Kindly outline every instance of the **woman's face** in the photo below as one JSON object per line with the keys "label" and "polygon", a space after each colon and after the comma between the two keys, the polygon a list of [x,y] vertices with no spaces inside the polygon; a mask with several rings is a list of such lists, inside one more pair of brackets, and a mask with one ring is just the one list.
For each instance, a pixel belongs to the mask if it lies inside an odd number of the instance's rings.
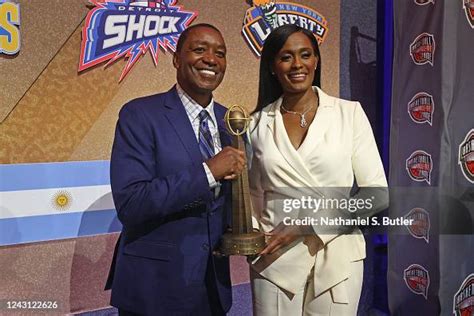
{"label": "woman's face", "polygon": [[303,93],[311,88],[314,77],[316,67],[318,60],[316,56],[310,40],[306,35],[300,32],[296,32],[289,36],[284,45],[278,53],[275,58],[272,66],[272,70],[280,83],[284,93]]}

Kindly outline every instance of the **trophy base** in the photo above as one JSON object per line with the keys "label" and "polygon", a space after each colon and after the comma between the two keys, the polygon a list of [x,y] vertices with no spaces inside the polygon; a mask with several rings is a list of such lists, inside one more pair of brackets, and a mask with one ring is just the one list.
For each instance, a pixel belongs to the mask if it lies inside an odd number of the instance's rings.
{"label": "trophy base", "polygon": [[221,240],[221,246],[220,250],[222,254],[229,256],[230,255],[256,255],[260,253],[265,247],[265,237],[263,233],[257,232],[253,232],[249,233],[239,234],[228,233],[224,234]]}

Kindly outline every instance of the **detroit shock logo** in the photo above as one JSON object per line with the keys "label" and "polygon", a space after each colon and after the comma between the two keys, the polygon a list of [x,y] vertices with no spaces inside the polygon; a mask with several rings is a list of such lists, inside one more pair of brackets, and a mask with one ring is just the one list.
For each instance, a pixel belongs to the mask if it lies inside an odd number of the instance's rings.
{"label": "detroit shock logo", "polygon": [[243,24],[242,33],[247,43],[256,56],[260,57],[265,39],[267,38],[271,31],[279,26],[287,24],[295,24],[312,32],[315,36],[319,44],[323,43],[328,31],[328,22],[320,13],[312,9],[302,5],[288,2],[279,2],[268,0],[254,0],[249,2],[253,5],[246,12]]}
{"label": "detroit shock logo", "polygon": [[432,159],[431,155],[422,150],[417,150],[410,155],[410,156],[406,161],[406,169],[411,179],[418,182],[422,182],[424,181],[431,185],[431,174],[433,166],[432,163]]}
{"label": "detroit shock logo", "polygon": [[463,8],[465,12],[466,16],[466,17],[471,27],[474,28],[474,0],[463,0]]}
{"label": "detroit shock logo", "polygon": [[471,129],[466,135],[463,141],[459,146],[459,150],[458,163],[460,165],[462,172],[464,176],[469,182],[474,183],[474,129]]}
{"label": "detroit shock logo", "polygon": [[409,101],[408,106],[408,112],[411,119],[416,123],[422,124],[425,123],[432,125],[433,114],[434,110],[434,103],[433,96],[425,92],[419,92]]}
{"label": "detroit shock logo", "polygon": [[459,289],[454,296],[453,305],[453,312],[455,316],[470,316],[474,315],[474,273],[468,276],[463,282]]}
{"label": "detroit shock logo", "polygon": [[434,65],[434,55],[436,47],[435,40],[433,35],[425,32],[417,36],[410,46],[410,55],[416,65],[420,65],[429,64],[432,66]]}
{"label": "detroit shock logo", "polygon": [[422,266],[418,264],[413,264],[404,270],[404,274],[403,278],[407,286],[413,293],[421,295],[427,299],[428,290],[430,283],[430,279],[428,271]]}
{"label": "detroit shock logo", "polygon": [[404,217],[405,218],[412,221],[412,225],[406,225],[406,227],[409,232],[413,237],[418,239],[422,239],[429,243],[430,219],[428,212],[422,208],[414,208],[408,212]]}
{"label": "detroit shock logo", "polygon": [[122,72],[118,82],[122,81],[140,57],[149,51],[156,66],[160,47],[164,52],[176,50],[177,41],[180,35],[197,16],[196,12],[186,11],[181,7],[175,5],[177,0],[146,1],[132,0],[90,0],[95,7],[88,13],[82,32],[81,52],[78,72],[85,70],[107,61],[106,66],[123,57],[127,59],[127,63]]}

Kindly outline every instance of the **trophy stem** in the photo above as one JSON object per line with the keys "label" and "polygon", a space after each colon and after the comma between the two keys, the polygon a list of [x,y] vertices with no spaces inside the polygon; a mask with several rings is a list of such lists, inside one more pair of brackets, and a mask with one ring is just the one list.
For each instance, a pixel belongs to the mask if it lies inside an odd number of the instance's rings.
{"label": "trophy stem", "polygon": [[[250,197],[248,174],[247,167],[245,167],[241,175],[232,181],[232,190],[233,202],[232,207],[233,217],[232,230],[234,234],[241,234],[250,233],[253,231],[252,222],[252,205]],[[245,145],[241,136],[234,136],[232,141],[234,147],[245,152]]]}
{"label": "trophy stem", "polygon": [[[232,181],[232,232],[225,233],[221,240],[221,253],[225,255],[255,255],[261,252],[265,247],[265,237],[263,233],[253,231],[252,222],[252,205],[250,195],[248,171],[246,166],[240,175]],[[227,112],[225,118],[228,131],[233,135],[232,140],[232,146],[246,153],[246,145],[242,136],[248,128],[248,116],[243,108],[238,106],[233,106]]]}

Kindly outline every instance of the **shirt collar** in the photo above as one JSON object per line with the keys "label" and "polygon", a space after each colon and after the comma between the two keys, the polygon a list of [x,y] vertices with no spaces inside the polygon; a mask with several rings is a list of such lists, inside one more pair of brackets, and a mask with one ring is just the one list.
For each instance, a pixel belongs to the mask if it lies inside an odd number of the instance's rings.
{"label": "shirt collar", "polygon": [[211,121],[214,126],[217,126],[213,108],[214,106],[214,101],[212,97],[209,104],[205,108],[203,107],[193,99],[182,89],[177,82],[176,87],[178,95],[183,104],[187,114],[191,121],[192,122],[198,118],[199,114],[202,110],[206,110],[209,114]]}

